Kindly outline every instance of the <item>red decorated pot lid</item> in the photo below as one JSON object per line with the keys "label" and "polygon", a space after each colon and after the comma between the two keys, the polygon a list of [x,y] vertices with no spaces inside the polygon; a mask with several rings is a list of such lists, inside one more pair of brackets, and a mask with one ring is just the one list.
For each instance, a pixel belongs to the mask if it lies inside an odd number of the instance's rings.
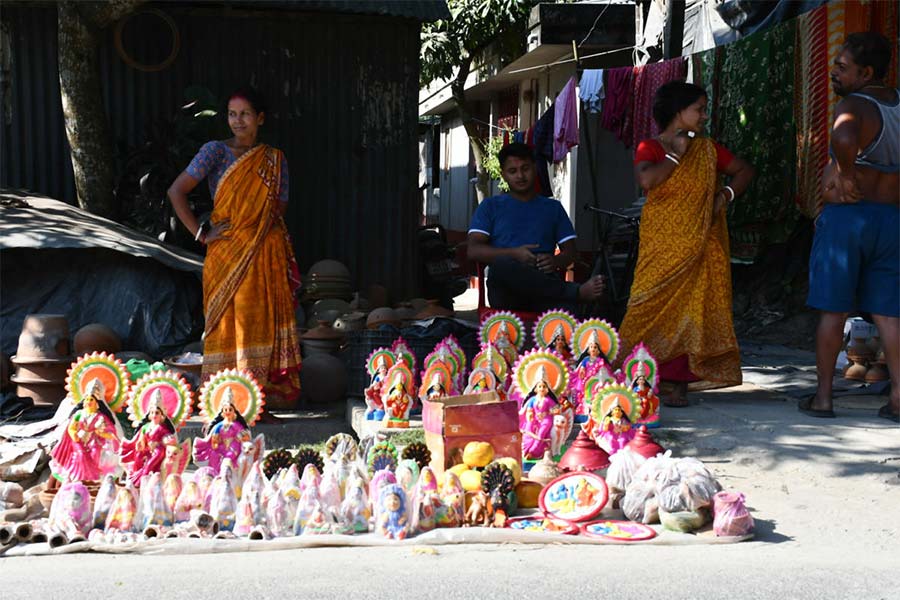
{"label": "red decorated pot lid", "polygon": [[614,520],[600,520],[584,524],[580,525],[581,535],[609,540],[627,542],[634,542],[652,539],[657,535],[656,531],[644,524],[632,521]]}
{"label": "red decorated pot lid", "polygon": [[574,535],[578,533],[578,526],[573,523],[544,515],[531,515],[508,519],[506,523],[506,527],[511,529],[523,531],[531,531],[562,534],[567,535]]}
{"label": "red decorated pot lid", "polygon": [[548,483],[542,490],[539,497],[539,507],[548,516],[570,522],[579,522],[588,521],[594,518],[602,511],[608,500],[608,488],[603,478],[593,473],[585,471],[573,471],[560,476]]}

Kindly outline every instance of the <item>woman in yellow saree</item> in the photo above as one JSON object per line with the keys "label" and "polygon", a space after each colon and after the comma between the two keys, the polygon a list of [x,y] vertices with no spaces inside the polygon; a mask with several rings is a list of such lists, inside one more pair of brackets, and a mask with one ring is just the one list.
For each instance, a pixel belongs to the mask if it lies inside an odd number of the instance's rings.
{"label": "woman in yellow saree", "polygon": [[[265,104],[260,94],[249,87],[232,93],[228,103],[228,124],[234,134],[232,139],[206,143],[169,189],[169,197],[180,220],[199,242],[208,245],[203,274],[205,317],[203,379],[224,368],[240,368],[252,372],[268,394],[290,403],[299,396],[300,356],[294,314],[294,293],[299,285],[299,273],[283,218],[288,196],[287,164],[280,150],[257,142],[258,131],[265,119]],[[209,227],[200,225],[187,203],[187,194],[206,177],[215,203]]]}
{"label": "woman in yellow saree", "polygon": [[[738,385],[741,381],[740,357],[732,319],[730,256],[725,206],[746,189],[753,176],[752,166],[709,138],[699,136],[707,119],[707,97],[703,88],[676,80],[659,87],[652,112],[661,132],[657,138],[641,142],[634,156],[637,181],[648,193],[642,213],[638,259],[627,311],[620,330],[624,349],[643,341],[658,359],[663,384],[663,403],[672,406],[686,406],[685,394],[688,382],[701,381],[707,386]],[[719,172],[731,177],[729,185],[720,186]]]}

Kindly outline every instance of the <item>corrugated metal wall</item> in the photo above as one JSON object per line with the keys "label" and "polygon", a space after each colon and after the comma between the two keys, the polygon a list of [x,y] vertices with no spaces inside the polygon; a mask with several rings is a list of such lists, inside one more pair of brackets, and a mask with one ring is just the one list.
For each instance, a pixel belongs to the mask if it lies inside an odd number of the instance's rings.
{"label": "corrugated metal wall", "polygon": [[[419,22],[401,18],[278,12],[261,13],[156,3],[177,21],[182,46],[174,64],[160,72],[142,72],[129,67],[115,51],[111,31],[101,53],[101,71],[108,114],[116,140],[132,146],[143,139],[145,127],[155,119],[173,114],[182,103],[182,93],[188,85],[203,85],[221,97],[248,80],[267,95],[271,107],[262,139],[285,150],[291,173],[291,199],[287,219],[302,270],[325,256],[342,260],[351,268],[361,288],[378,281],[402,296],[416,291],[416,229],[421,211],[417,188],[417,117]],[[73,202],[74,188],[63,126],[58,84],[55,8],[45,6],[4,8],[2,19],[9,32],[12,51],[10,119],[2,129],[0,185],[27,188]],[[171,37],[158,35],[140,42],[159,45],[151,55],[166,55]]]}

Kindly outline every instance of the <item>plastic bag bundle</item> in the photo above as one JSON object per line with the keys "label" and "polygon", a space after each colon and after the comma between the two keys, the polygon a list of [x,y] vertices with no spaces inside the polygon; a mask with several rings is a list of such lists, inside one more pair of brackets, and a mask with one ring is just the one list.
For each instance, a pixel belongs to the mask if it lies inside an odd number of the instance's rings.
{"label": "plastic bag bundle", "polygon": [[314,464],[308,464],[304,467],[300,482],[300,487],[301,493],[305,492],[307,488],[312,487],[318,488],[321,484],[321,474],[318,469]]}
{"label": "plastic bag bundle", "polygon": [[273,537],[279,537],[289,536],[293,534],[295,512],[296,508],[292,511],[288,501],[285,495],[281,493],[275,493],[269,500],[266,505],[266,523]]}
{"label": "plastic bag bundle", "polygon": [[194,477],[185,482],[175,504],[174,517],[177,522],[187,521],[190,517],[191,510],[203,510],[204,506],[204,498],[196,481],[196,472]]}
{"label": "plastic bag bundle", "polygon": [[136,492],[130,481],[126,481],[126,485],[117,487],[116,495],[110,510],[105,524],[105,528],[108,533],[114,530],[121,532],[135,532],[137,523],[137,516],[138,502]]}
{"label": "plastic bag bundle", "polygon": [[337,474],[334,470],[327,470],[323,476],[319,487],[320,499],[324,510],[336,514],[339,512],[340,507],[342,500],[340,485]]}
{"label": "plastic bag bundle", "polygon": [[716,536],[746,536],[754,531],[754,522],[745,504],[745,498],[742,493],[722,491],[717,493],[714,497],[714,514],[713,527]]}
{"label": "plastic bag bundle", "polygon": [[465,511],[464,504],[465,492],[460,481],[458,475],[447,470],[444,474],[444,481],[440,491],[442,504],[442,508],[438,511],[437,522],[437,527],[459,527],[463,526],[465,518]]}
{"label": "plastic bag bundle", "polygon": [[397,484],[397,480],[394,472],[388,469],[384,469],[375,472],[372,477],[369,483],[369,491],[368,495],[372,508],[373,514],[380,495],[380,490],[387,485]]}
{"label": "plastic bag bundle", "polygon": [[641,455],[634,452],[627,447],[610,456],[610,465],[607,471],[606,482],[609,488],[610,492],[618,492],[623,493],[631,482],[639,468],[645,463],[647,459]]}
{"label": "plastic bag bundle", "polygon": [[203,503],[202,509],[208,512],[210,508],[211,495],[210,494],[213,481],[217,475],[211,467],[205,466],[196,470],[192,478],[197,484],[199,493]]}
{"label": "plastic bag bundle", "polygon": [[82,482],[68,482],[62,486],[53,499],[49,515],[49,526],[54,529],[61,530],[75,530],[82,536],[87,534],[92,527],[93,517],[91,510],[91,498],[87,488]]}
{"label": "plastic bag bundle", "polygon": [[404,459],[399,463],[395,473],[397,483],[402,486],[409,496],[414,493],[416,484],[419,479],[420,471],[418,463],[414,460],[410,459]]}
{"label": "plastic bag bundle", "polygon": [[288,469],[283,471],[279,477],[278,488],[285,497],[289,499],[293,499],[295,502],[299,500],[302,490],[301,481],[296,463]]}
{"label": "plastic bag bundle", "polygon": [[210,513],[219,525],[219,531],[232,531],[235,523],[237,507],[237,499],[232,480],[234,470],[224,461],[220,475],[214,480],[210,488]]}
{"label": "plastic bag bundle", "polygon": [[622,510],[628,519],[646,524],[658,522],[658,502],[656,496],[656,486],[654,482],[634,479],[627,487],[621,503]]}
{"label": "plastic bag bundle", "polygon": [[114,475],[109,474],[104,476],[103,481],[94,502],[94,508],[92,517],[94,529],[104,529],[107,518],[115,498],[117,491]]}
{"label": "plastic bag bundle", "polygon": [[294,535],[302,535],[308,523],[317,510],[321,511],[321,501],[318,486],[308,485],[304,490],[297,506],[293,526],[293,531]]}
{"label": "plastic bag bundle", "polygon": [[174,473],[167,476],[164,483],[163,490],[164,500],[169,511],[172,511],[174,518],[175,506],[178,498],[184,486],[182,476],[183,475]]}
{"label": "plastic bag bundle", "polygon": [[144,478],[140,492],[140,507],[139,530],[144,530],[151,526],[162,526],[169,527],[173,525],[174,517],[165,502],[161,478],[159,473],[153,473],[148,477]]}
{"label": "plastic bag bundle", "polygon": [[254,462],[242,487],[243,492],[236,509],[236,519],[233,531],[237,536],[249,536],[255,527],[265,524],[265,513],[263,501],[263,496],[265,477],[259,462]]}
{"label": "plastic bag bundle", "polygon": [[364,481],[352,480],[348,482],[344,500],[341,505],[338,517],[338,522],[334,533],[346,534],[361,533],[368,533],[370,513]]}

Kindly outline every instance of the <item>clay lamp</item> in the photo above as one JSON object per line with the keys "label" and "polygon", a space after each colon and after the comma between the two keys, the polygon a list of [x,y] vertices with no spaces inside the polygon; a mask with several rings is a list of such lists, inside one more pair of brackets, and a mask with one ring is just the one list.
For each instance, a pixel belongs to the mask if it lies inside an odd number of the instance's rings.
{"label": "clay lamp", "polygon": [[636,436],[625,446],[630,450],[646,458],[652,458],[665,452],[664,448],[656,442],[652,436],[648,431],[646,425],[639,426]]}
{"label": "clay lamp", "polygon": [[610,463],[608,453],[601,449],[582,429],[569,448],[561,458],[559,462],[559,467],[564,471],[576,471],[580,470],[591,471],[596,471],[608,467]]}

